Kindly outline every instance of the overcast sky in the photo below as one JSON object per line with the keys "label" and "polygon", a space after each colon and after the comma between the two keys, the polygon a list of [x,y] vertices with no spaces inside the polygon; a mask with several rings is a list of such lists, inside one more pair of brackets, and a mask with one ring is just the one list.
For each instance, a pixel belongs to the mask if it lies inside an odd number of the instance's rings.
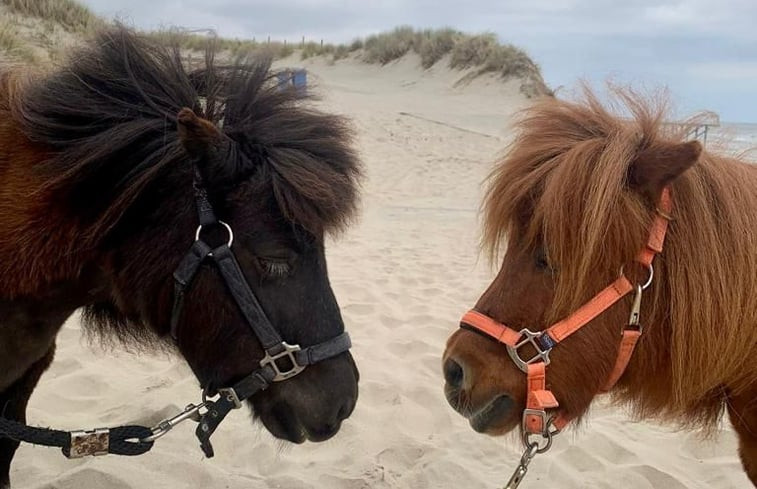
{"label": "overcast sky", "polygon": [[222,36],[297,41],[304,35],[309,39],[342,42],[402,25],[421,27],[453,27],[468,32],[495,31],[503,42],[510,42],[526,49],[540,66],[548,85],[574,87],[581,77],[597,84],[608,79],[649,87],[669,86],[680,116],[702,109],[717,111],[723,121],[757,122],[757,0],[472,0],[466,1],[430,0],[82,0],[97,13],[109,17],[117,17],[141,28],[155,28],[176,25],[189,28],[213,28]]}

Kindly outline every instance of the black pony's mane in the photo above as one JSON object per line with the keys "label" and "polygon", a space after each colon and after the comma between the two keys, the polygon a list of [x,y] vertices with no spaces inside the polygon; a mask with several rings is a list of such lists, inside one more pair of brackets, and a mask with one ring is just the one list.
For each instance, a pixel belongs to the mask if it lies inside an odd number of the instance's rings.
{"label": "black pony's mane", "polygon": [[[120,25],[98,34],[95,39],[74,53],[64,67],[29,83],[12,107],[14,117],[27,138],[50,150],[51,158],[38,165],[48,189],[65,192],[67,204],[74,205],[86,224],[82,243],[93,244],[114,229],[147,187],[157,179],[179,174],[177,167],[190,171],[192,161],[177,137],[177,113],[185,106],[216,125],[235,145],[207,184],[212,195],[253,175],[270,189],[284,216],[304,229],[329,231],[341,228],[351,217],[356,206],[360,168],[351,146],[351,135],[344,118],[325,114],[302,103],[310,97],[300,90],[278,88],[270,59],[249,57],[223,66],[215,61],[215,43],[209,39],[203,68],[191,71],[185,68],[180,50],[139,35]],[[168,192],[191,192],[191,188],[166,188]]]}

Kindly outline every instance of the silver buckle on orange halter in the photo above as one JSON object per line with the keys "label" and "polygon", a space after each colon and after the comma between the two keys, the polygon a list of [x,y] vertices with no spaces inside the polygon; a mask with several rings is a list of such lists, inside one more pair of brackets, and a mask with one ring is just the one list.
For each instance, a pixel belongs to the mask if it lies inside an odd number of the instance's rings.
{"label": "silver buckle on orange halter", "polygon": [[[547,334],[543,332],[534,332],[526,328],[521,330],[520,333],[524,339],[517,343],[513,346],[507,345],[507,351],[511,359],[521,371],[528,374],[528,365],[540,361],[547,365],[550,363],[549,354],[556,342]],[[536,350],[536,354],[532,358],[525,360],[519,355],[518,351],[520,348],[529,344]]]}

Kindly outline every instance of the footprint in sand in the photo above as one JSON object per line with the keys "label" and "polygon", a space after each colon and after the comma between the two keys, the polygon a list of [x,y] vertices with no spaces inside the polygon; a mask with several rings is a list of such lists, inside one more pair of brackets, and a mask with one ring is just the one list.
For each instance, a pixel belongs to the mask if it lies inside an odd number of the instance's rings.
{"label": "footprint in sand", "polygon": [[112,474],[112,471],[107,473],[93,468],[84,467],[84,468],[72,471],[72,472],[57,479],[53,487],[56,489],[80,489],[83,487],[93,487],[113,489],[130,489],[132,486],[120,478]]}
{"label": "footprint in sand", "polygon": [[373,314],[375,308],[374,304],[362,303],[356,303],[352,304],[349,304],[342,307],[343,312],[347,315],[351,315],[364,316],[368,315]]}
{"label": "footprint in sand", "polygon": [[604,463],[590,454],[588,451],[576,445],[572,445],[560,454],[559,458],[564,461],[575,470],[579,472],[599,471],[603,469]]}
{"label": "footprint in sand", "polygon": [[639,474],[650,482],[651,487],[670,489],[689,489],[686,485],[682,483],[672,475],[648,465],[641,465],[632,468],[633,471]]}

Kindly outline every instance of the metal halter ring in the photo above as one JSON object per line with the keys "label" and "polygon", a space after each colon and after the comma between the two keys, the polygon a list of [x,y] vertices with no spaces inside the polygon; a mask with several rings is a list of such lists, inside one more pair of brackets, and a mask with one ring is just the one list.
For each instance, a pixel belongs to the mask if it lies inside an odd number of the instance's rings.
{"label": "metal halter ring", "polygon": [[[554,417],[549,417],[544,425],[544,431],[541,433],[530,433],[523,430],[522,433],[522,440],[525,447],[529,449],[534,450],[536,454],[541,454],[547,452],[552,446],[554,436],[560,433],[561,430],[553,425],[554,421]],[[545,444],[541,445],[538,441],[531,441],[531,436],[537,436],[541,437]]]}
{"label": "metal halter ring", "polygon": [[[653,280],[654,276],[654,270],[652,264],[647,264],[649,265],[646,265],[648,273],[648,277],[646,281],[642,285],[641,283],[642,290],[646,290],[651,284]],[[620,269],[620,276],[624,276],[624,265],[622,265]]]}
{"label": "metal halter ring", "polygon": [[[225,228],[228,234],[228,239],[227,246],[230,248],[232,245],[234,237],[233,232],[230,226],[223,221],[219,220],[217,222]],[[196,231],[195,241],[199,241],[201,232],[202,232],[203,226],[199,225]]]}

